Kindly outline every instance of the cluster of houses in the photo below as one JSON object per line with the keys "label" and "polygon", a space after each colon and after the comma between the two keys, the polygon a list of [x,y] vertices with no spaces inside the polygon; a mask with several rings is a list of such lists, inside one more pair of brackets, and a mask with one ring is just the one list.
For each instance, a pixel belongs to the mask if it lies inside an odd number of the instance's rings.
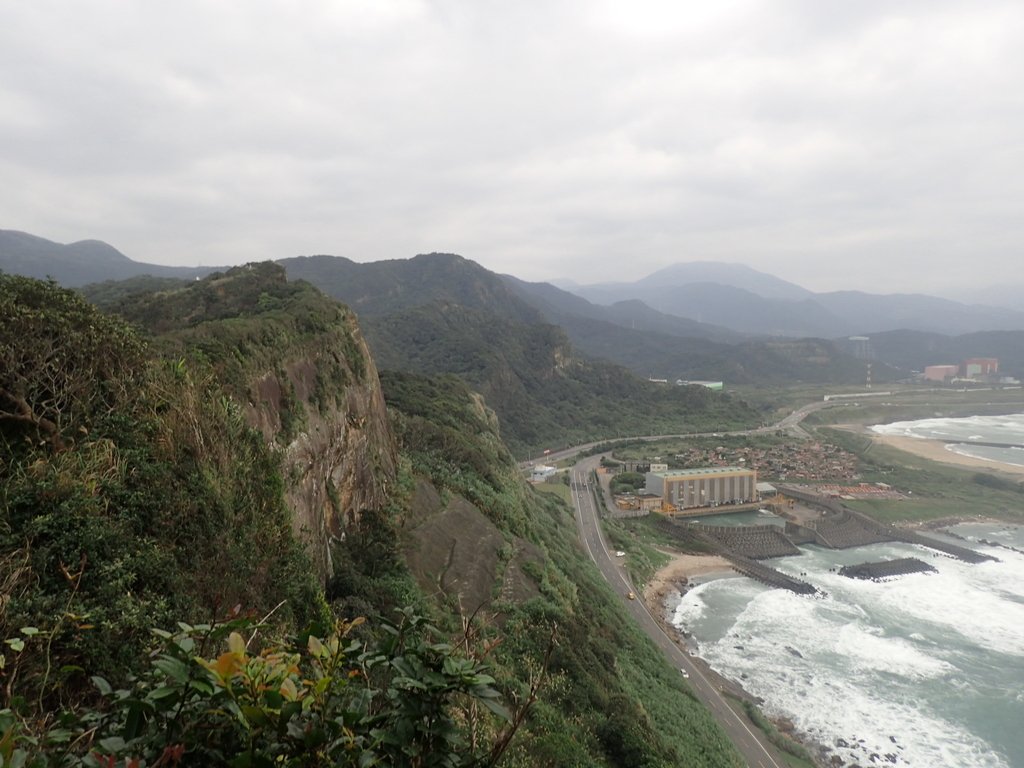
{"label": "cluster of houses", "polygon": [[834,445],[817,441],[803,442],[794,441],[779,445],[762,447],[748,446],[706,448],[692,447],[674,456],[675,462],[684,466],[731,466],[740,465],[757,471],[759,475],[781,481],[812,481],[819,480],[842,481],[856,481],[860,478],[856,456]]}
{"label": "cluster of houses", "polygon": [[[838,493],[854,488],[863,491],[863,484],[855,485],[860,478],[855,455],[831,444],[809,441],[784,443],[776,446],[692,447],[672,457],[673,469],[665,462],[635,462],[637,470],[646,470],[644,488],[635,492],[617,495],[615,501],[621,510],[641,514],[659,512],[674,515],[696,515],[729,509],[756,508],[762,498],[775,492],[773,485],[758,482],[758,474],[783,482],[831,482]],[[545,482],[559,471],[556,467],[540,464],[531,467],[530,482]],[[885,495],[888,488],[871,486],[873,494]]]}

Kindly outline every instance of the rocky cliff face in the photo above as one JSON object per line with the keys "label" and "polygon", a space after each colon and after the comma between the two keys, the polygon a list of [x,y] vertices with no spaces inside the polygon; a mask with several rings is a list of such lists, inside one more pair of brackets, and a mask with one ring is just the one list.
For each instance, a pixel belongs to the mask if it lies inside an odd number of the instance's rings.
{"label": "rocky cliff face", "polygon": [[[286,499],[293,512],[293,528],[313,559],[321,580],[326,580],[332,570],[330,543],[344,536],[347,527],[358,522],[361,511],[384,506],[396,469],[396,452],[375,367],[351,313],[344,313],[343,326],[319,339],[313,339],[252,381],[247,412],[248,421],[282,449]],[[339,346],[339,333],[347,342]]]}
{"label": "rocky cliff face", "polygon": [[149,330],[164,356],[187,363],[194,359],[198,370],[211,369],[225,393],[243,406],[248,423],[281,452],[285,498],[294,513],[293,528],[313,559],[322,582],[331,574],[330,541],[344,536],[346,527],[356,524],[362,511],[383,506],[395,476],[396,452],[377,373],[353,312],[305,283],[288,281],[283,267],[269,263],[247,265],[158,292],[115,292],[107,307]]}

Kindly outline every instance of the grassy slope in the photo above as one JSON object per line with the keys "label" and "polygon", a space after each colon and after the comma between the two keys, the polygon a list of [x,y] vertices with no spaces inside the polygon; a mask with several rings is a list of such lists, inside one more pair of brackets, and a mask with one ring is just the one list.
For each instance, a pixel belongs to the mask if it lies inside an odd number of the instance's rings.
{"label": "grassy slope", "polygon": [[494,603],[503,638],[496,655],[502,684],[525,695],[523,682],[538,671],[552,637],[556,640],[550,657],[550,677],[507,761],[513,766],[669,766],[739,766],[738,759],[705,710],[683,690],[677,671],[668,667],[652,644],[628,620],[609,589],[579,549],[571,513],[565,503],[550,494],[535,493],[522,479],[496,433],[493,419],[471,392],[452,378],[432,379],[386,373],[381,380],[403,445],[417,471],[429,476],[440,489],[469,499],[511,538],[521,535],[544,554],[542,562],[530,570],[542,595],[522,604]]}
{"label": "grassy slope", "polygon": [[848,501],[849,505],[886,522],[908,521],[919,522],[946,517],[985,516],[1024,522],[1024,487],[1017,480],[1004,479],[996,473],[943,465],[882,445],[872,445],[867,437],[841,430],[819,429],[833,443],[856,453],[860,459],[864,482],[885,482],[902,491],[911,493],[911,498],[893,501]]}
{"label": "grassy slope", "polygon": [[924,391],[919,387],[903,387],[897,399],[882,398],[842,404],[813,414],[805,421],[805,426],[817,430],[826,440],[856,453],[860,459],[863,478],[866,482],[884,482],[911,493],[911,498],[897,501],[854,501],[850,505],[887,522],[922,522],[939,518],[981,515],[1016,521],[1024,520],[1024,495],[1017,480],[1001,475],[994,464],[991,470],[963,469],[941,464],[883,445],[872,445],[868,437],[845,430],[829,428],[834,424],[854,424],[861,425],[939,417],[948,418],[975,415],[1016,413],[1024,409],[1020,390],[942,391]]}

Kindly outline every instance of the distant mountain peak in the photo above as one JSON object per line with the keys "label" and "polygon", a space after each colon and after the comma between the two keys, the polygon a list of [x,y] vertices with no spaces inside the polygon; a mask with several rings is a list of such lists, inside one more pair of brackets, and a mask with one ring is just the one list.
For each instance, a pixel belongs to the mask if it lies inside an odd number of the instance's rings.
{"label": "distant mountain peak", "polygon": [[473,261],[452,253],[426,253],[412,258],[360,263],[327,257],[315,259],[283,259],[278,262],[285,266],[291,279],[304,279],[316,285],[330,295],[348,304],[364,317],[385,315],[436,301],[445,301],[471,308],[486,309],[500,316],[522,322],[540,322],[540,313],[513,293],[500,277]]}
{"label": "distant mountain peak", "polygon": [[476,263],[458,254],[447,252],[430,252],[415,255],[412,260],[434,261],[460,263],[466,262],[475,264]]}
{"label": "distant mountain peak", "polygon": [[94,239],[87,239],[68,244],[62,244],[16,230],[0,230],[0,270],[41,279],[51,277],[66,286],[80,286],[90,283],[124,279],[145,274],[160,276],[188,278],[209,273],[213,269],[203,268],[169,267],[135,262],[108,243]]}
{"label": "distant mountain peak", "polygon": [[636,282],[638,286],[650,285],[659,286],[685,285],[696,283],[715,283],[745,290],[767,299],[801,300],[813,296],[812,292],[798,285],[740,263],[704,261],[693,261],[673,264],[659,270]]}

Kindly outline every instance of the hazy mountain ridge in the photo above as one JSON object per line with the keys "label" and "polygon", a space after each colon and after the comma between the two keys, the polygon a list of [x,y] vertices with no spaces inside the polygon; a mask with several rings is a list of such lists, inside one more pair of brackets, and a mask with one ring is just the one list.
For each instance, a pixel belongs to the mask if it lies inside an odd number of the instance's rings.
{"label": "hazy mountain ridge", "polygon": [[[507,438],[515,445],[532,444],[539,425],[521,433],[527,423],[535,424],[538,413],[561,397],[586,401],[592,424],[612,426],[590,398],[596,385],[592,373],[609,362],[625,366],[640,377],[675,380],[708,378],[748,384],[800,381],[856,383],[864,379],[864,365],[823,340],[785,342],[756,340],[740,344],[744,337],[735,332],[660,313],[637,301],[621,302],[610,308],[599,306],[547,284],[533,284],[491,272],[472,261],[449,254],[426,254],[407,260],[360,264],[347,259],[316,257],[282,261],[292,278],[305,278],[338,299],[362,311],[362,324],[372,347],[384,367],[428,373],[454,372],[464,376],[487,397],[488,403],[500,414]],[[577,358],[574,347],[591,359],[562,372],[568,378],[583,376],[590,382],[575,394],[551,386],[550,373],[537,368],[556,346],[563,362]],[[548,421],[566,431],[576,429],[564,415],[553,414]],[[558,327],[558,334],[537,334],[536,325]],[[895,377],[897,373],[880,368],[875,374],[879,380]],[[620,379],[625,372],[604,375]]]}
{"label": "hazy mountain ridge", "polygon": [[[952,358],[988,354],[1000,357],[1008,373],[1018,369],[1015,336],[1003,334],[987,339],[982,331],[966,340],[951,340],[963,335],[950,332],[962,325],[984,319],[988,327],[1011,326],[1023,315],[1009,310],[970,306],[946,299],[917,295],[882,296],[853,291],[838,291],[799,301],[761,297],[743,288],[704,283],[648,289],[640,298],[628,298],[622,290],[610,305],[601,305],[546,283],[530,283],[511,276],[499,276],[472,261],[453,254],[428,254],[409,259],[362,264],[342,257],[316,256],[281,260],[291,279],[304,278],[357,310],[366,319],[413,308],[435,300],[475,308],[521,324],[554,323],[565,329],[571,342],[583,355],[615,361],[644,377],[724,380],[741,383],[859,379],[858,367],[835,348],[825,354],[794,353],[805,347],[789,345],[785,351],[744,339],[744,335],[724,325],[747,327],[749,334],[793,333],[809,326],[817,329],[816,336],[870,335],[874,338],[891,328],[922,326],[927,333],[940,333],[949,340],[895,334],[892,338],[917,339],[928,346],[910,351],[907,341],[875,344],[878,360],[907,370],[936,362],[931,353]],[[70,286],[128,274],[132,282],[90,286],[90,295],[102,302],[135,290],[150,291],[173,287],[175,279],[190,279],[213,268],[172,268],[135,262],[105,243],[91,240],[65,246],[21,232],[0,231],[0,269],[30,275],[48,274]],[[748,286],[774,294],[802,295],[803,289],[739,265],[698,264],[673,266],[636,282],[646,284],[683,275],[702,277],[738,274]],[[724,322],[720,326],[679,316],[681,309]],[[647,302],[661,294],[669,311],[654,309]],[[831,349],[825,344],[814,351]]]}
{"label": "hazy mountain ridge", "polygon": [[[697,283],[713,283],[735,287],[768,299],[801,300],[813,297],[812,292],[796,284],[738,263],[699,261],[673,263],[629,284],[639,288],[648,289],[669,285],[676,286]],[[622,283],[605,283],[593,286],[579,286],[588,288],[617,291]]]}
{"label": "hazy mountain ridge", "polygon": [[[514,382],[508,371],[534,364],[517,351],[512,355],[521,361],[510,367],[495,360],[493,349],[513,350],[505,342],[540,338],[529,327],[544,323],[561,326],[569,334],[552,346],[564,345],[563,358],[573,358],[570,343],[590,358],[607,360],[625,366],[643,378],[719,379],[735,383],[785,383],[789,381],[833,381],[850,384],[861,379],[861,365],[824,342],[813,345],[768,346],[756,341],[740,348],[745,336],[730,330],[660,312],[637,300],[624,300],[606,308],[547,284],[528,283],[509,276],[500,276],[467,259],[453,254],[426,254],[409,259],[362,264],[343,257],[317,256],[281,260],[291,279],[304,279],[355,309],[363,319],[364,330],[383,366],[427,372],[459,372],[480,387],[486,379]],[[173,289],[175,282],[166,278],[137,277],[123,283],[105,283],[89,286],[88,295],[108,306],[119,303],[128,310],[133,292]],[[503,389],[501,399],[520,413],[531,414],[522,399]],[[509,430],[508,437],[513,443],[530,440]],[[434,304],[432,312],[412,310]],[[456,308],[473,309],[478,313],[460,313]],[[465,327],[449,322],[457,315]],[[488,364],[494,367],[488,374],[481,372]],[[722,289],[751,296],[740,289]],[[550,349],[533,349],[545,355]],[[446,315],[438,308],[448,305]]]}
{"label": "hazy mountain ridge", "polygon": [[27,233],[14,230],[0,230],[0,271],[41,279],[51,278],[70,288],[107,280],[121,280],[142,275],[193,279],[213,272],[216,268],[196,267],[177,267],[147,264],[134,261],[110,245],[98,240],[85,240],[69,244],[60,244]]}
{"label": "hazy mountain ridge", "polygon": [[815,293],[741,265],[721,263],[716,270],[705,269],[702,261],[689,264],[677,264],[636,281],[573,287],[570,291],[592,301],[607,304],[629,298],[638,299],[663,312],[725,326],[749,334],[832,337],[868,334],[900,329],[920,330],[955,335],[990,330],[1024,330],[1024,312],[1001,307],[966,303],[920,294],[877,294],[858,291],[840,291]]}
{"label": "hazy mountain ridge", "polygon": [[[777,384],[798,381],[856,383],[864,378],[863,362],[855,360],[830,341],[818,339],[793,340],[777,339],[753,339],[725,328],[674,317],[650,308],[640,300],[627,300],[604,308],[548,284],[532,284],[504,276],[528,301],[532,301],[550,320],[564,329],[575,348],[592,357],[604,358],[625,366],[642,377],[695,380],[709,379],[726,381],[732,384]],[[875,370],[876,380],[887,380],[901,375],[895,370],[879,368]]]}
{"label": "hazy mountain ridge", "polygon": [[498,316],[526,323],[543,322],[543,314],[513,293],[496,275],[475,262],[454,254],[431,253],[418,255],[410,259],[358,263],[346,258],[324,255],[283,259],[276,261],[287,269],[290,279],[303,279],[346,303],[362,317],[382,316],[434,301],[449,302],[472,308],[486,309]]}
{"label": "hazy mountain ridge", "polygon": [[[935,332],[953,336],[989,330],[1024,330],[1024,313],[1018,309],[1021,286],[998,286],[968,295],[988,303],[974,304],[919,294],[876,294],[859,291],[812,292],[798,285],[740,264],[695,261],[675,264],[633,281],[584,285],[559,280],[568,290],[507,276],[507,290],[499,289],[486,268],[454,254],[427,254],[416,257],[362,264],[337,256],[311,256],[280,259],[292,277],[306,279],[335,296],[345,293],[344,300],[361,315],[384,314],[427,299],[450,300],[468,306],[489,306],[500,314],[533,323],[557,313],[590,317],[637,330],[733,342],[745,335],[829,338],[904,329]],[[16,230],[0,230],[0,271],[45,279],[52,276],[58,282],[71,287],[144,275],[193,279],[227,267],[173,267],[135,262],[111,246],[95,239],[64,245]],[[434,281],[439,266],[429,259],[442,259],[453,280],[449,286]],[[357,295],[343,284],[357,275],[364,292]],[[476,279],[467,281],[461,271],[475,269]],[[432,284],[432,295],[423,293]],[[570,296],[587,301],[574,303]]]}
{"label": "hazy mountain ridge", "polygon": [[531,283],[509,275],[501,276],[521,298],[539,310],[548,318],[556,322],[563,317],[585,318],[608,323],[643,332],[659,332],[674,336],[714,340],[729,343],[739,342],[746,336],[729,328],[701,322],[658,311],[639,299],[627,299],[607,305],[595,304],[569,291],[561,289],[549,283]]}
{"label": "hazy mountain ridge", "polygon": [[959,299],[969,303],[1018,311],[1024,306],[1024,282],[1007,282],[988,286],[980,289],[964,289],[963,298]]}
{"label": "hazy mountain ridge", "polygon": [[845,321],[849,328],[860,328],[854,334],[869,334],[895,330],[909,329],[955,336],[970,332],[1024,329],[1024,313],[998,307],[965,304],[951,300],[922,294],[870,294],[858,291],[838,291],[818,295],[816,300],[830,312]]}

